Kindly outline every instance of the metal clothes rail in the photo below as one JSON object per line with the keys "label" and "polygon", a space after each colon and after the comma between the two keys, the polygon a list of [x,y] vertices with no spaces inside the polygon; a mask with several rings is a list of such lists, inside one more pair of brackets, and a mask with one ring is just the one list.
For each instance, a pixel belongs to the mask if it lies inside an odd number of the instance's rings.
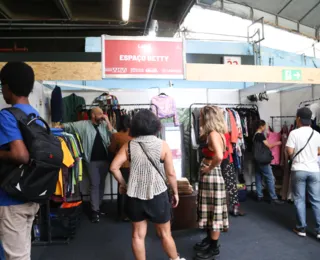
{"label": "metal clothes rail", "polygon": [[279,119],[286,118],[296,118],[296,116],[270,116],[270,117],[272,121],[272,128],[274,128],[274,119],[279,118]]}
{"label": "metal clothes rail", "polygon": [[[143,107],[154,107],[156,111],[156,115],[158,116],[158,108],[156,105],[149,103],[150,104],[143,103],[141,104],[108,104],[101,106],[104,107],[111,107],[116,106],[121,108],[122,107],[132,107],[132,109],[139,109],[139,108],[143,109]],[[114,193],[113,184],[113,175],[111,174],[109,174],[110,180],[110,189],[111,193],[104,194],[104,196],[110,196],[111,198],[111,202],[115,198],[113,197],[119,195],[116,193]],[[88,108],[91,109],[96,106],[102,107],[97,103],[93,103],[95,104],[86,105],[82,105],[82,108],[86,107],[90,107]],[[87,197],[91,195],[89,195],[80,195],[83,197]]]}
{"label": "metal clothes rail", "polygon": [[299,107],[300,108],[302,104],[308,104],[312,103],[316,101],[320,101],[320,98],[315,98],[317,99],[313,99],[300,102]]}
{"label": "metal clothes rail", "polygon": [[233,103],[194,103],[190,105],[189,110],[189,123],[190,129],[189,148],[189,178],[191,183],[194,183],[195,181],[192,176],[191,169],[192,171],[192,162],[191,157],[193,149],[192,148],[192,137],[191,133],[192,121],[192,116],[193,108],[196,106],[213,106],[231,108],[250,108],[254,109],[258,111],[258,106],[254,104],[245,104],[237,103],[239,104]]}

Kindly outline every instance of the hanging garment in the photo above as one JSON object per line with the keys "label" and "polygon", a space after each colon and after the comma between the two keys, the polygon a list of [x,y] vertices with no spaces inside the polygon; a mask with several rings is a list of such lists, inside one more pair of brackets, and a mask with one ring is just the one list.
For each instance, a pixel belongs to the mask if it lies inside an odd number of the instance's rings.
{"label": "hanging garment", "polygon": [[232,143],[236,144],[238,141],[239,134],[235,118],[231,110],[228,110],[231,126],[231,143]]}
{"label": "hanging garment", "polygon": [[[272,155],[274,157],[272,161],[271,160],[271,165],[278,165],[280,164],[280,160],[281,146],[279,145],[277,146],[276,146],[271,149]],[[267,138],[268,143],[273,144],[280,141],[281,139],[281,133],[269,132],[268,131]]]}
{"label": "hanging garment", "polygon": [[231,132],[232,131],[230,119],[228,111],[224,108],[222,108],[223,113],[224,117],[228,130],[228,132]]}
{"label": "hanging garment", "polygon": [[192,148],[196,150],[197,149],[199,148],[200,139],[199,141],[200,135],[200,122],[199,124],[200,116],[200,110],[196,108],[196,109],[193,110],[192,115],[191,135],[192,144]]}
{"label": "hanging garment", "polygon": [[78,113],[77,109],[81,106],[85,105],[85,99],[82,97],[76,95],[76,94],[72,94],[64,98],[63,99],[63,122],[65,123],[72,122],[76,122],[78,119]]}
{"label": "hanging garment", "polygon": [[169,118],[173,117],[174,122],[175,126],[178,126],[179,124],[179,119],[177,113],[176,104],[175,100],[171,97],[166,95],[159,95],[161,96],[156,96],[152,98],[151,103],[157,107],[158,109],[158,111],[156,109],[153,105],[152,107],[152,111],[156,114],[158,113],[158,117],[161,119],[165,118]]}
{"label": "hanging garment", "polygon": [[[70,151],[67,146],[66,142],[60,137],[57,139],[59,139],[61,143],[61,147],[63,152],[63,166],[61,167],[67,167],[67,168],[71,167],[74,163],[74,160],[72,155]],[[57,195],[64,196],[63,189],[63,177],[62,168],[59,173],[58,181],[56,186],[56,190],[54,194]]]}
{"label": "hanging garment", "polygon": [[56,86],[52,92],[51,97],[51,121],[54,122],[62,122],[63,116],[63,105],[61,88]]}
{"label": "hanging garment", "polygon": [[318,103],[314,103],[310,105],[307,107],[311,110],[312,114],[312,118],[310,119],[315,120],[316,120],[316,122],[317,126],[320,122],[320,104]]}

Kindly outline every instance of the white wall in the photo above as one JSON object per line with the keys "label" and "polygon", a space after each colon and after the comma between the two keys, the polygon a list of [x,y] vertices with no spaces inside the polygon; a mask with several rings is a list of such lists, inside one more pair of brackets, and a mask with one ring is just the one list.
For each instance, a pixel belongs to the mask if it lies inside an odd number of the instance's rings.
{"label": "white wall", "polygon": [[304,88],[291,91],[285,91],[281,92],[281,115],[284,116],[288,116],[295,115],[298,107],[301,101],[313,99],[312,94],[312,88],[310,87],[306,87]]}
{"label": "white wall", "polygon": [[[109,93],[116,96],[120,104],[138,104],[136,103],[150,104],[152,98],[162,92],[174,98],[176,102],[177,108],[187,108],[193,103],[239,103],[239,94],[238,90],[234,90],[198,89],[166,88],[162,89],[151,89],[117,90],[113,90],[109,91]],[[80,96],[84,97],[87,104],[91,104],[96,97],[103,93],[102,92],[94,91],[68,91],[63,93],[63,97],[70,95],[72,92]]]}
{"label": "white wall", "polygon": [[[49,114],[49,107],[46,98],[45,93],[45,89],[42,84],[38,83],[40,82],[35,82],[33,90],[31,94],[30,95],[29,99],[32,106],[39,111],[40,116],[44,118],[46,120],[48,120]],[[7,107],[8,107],[3,98],[2,93],[0,96],[0,109]]]}

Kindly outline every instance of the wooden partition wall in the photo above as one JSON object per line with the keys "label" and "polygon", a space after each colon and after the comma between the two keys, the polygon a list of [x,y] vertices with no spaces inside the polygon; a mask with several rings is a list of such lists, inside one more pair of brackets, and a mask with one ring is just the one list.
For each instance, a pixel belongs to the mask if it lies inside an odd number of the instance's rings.
{"label": "wooden partition wall", "polygon": [[[186,80],[195,81],[233,82],[251,82],[274,83],[312,84],[320,84],[320,69],[312,68],[286,67],[264,66],[259,66],[243,65],[241,66],[209,64],[186,64]],[[34,68],[36,76],[36,80],[50,80],[54,81],[59,80],[101,80],[101,62],[30,62],[29,64]],[[299,73],[302,76],[297,80],[292,80],[284,79],[283,74],[284,70],[291,70],[293,74]],[[4,64],[5,63],[0,63],[0,69]]]}
{"label": "wooden partition wall", "polygon": [[[49,80],[53,81],[64,80],[101,80],[101,62],[28,62],[28,64],[32,66],[35,72],[36,80]],[[6,63],[0,63],[0,70],[2,67]]]}

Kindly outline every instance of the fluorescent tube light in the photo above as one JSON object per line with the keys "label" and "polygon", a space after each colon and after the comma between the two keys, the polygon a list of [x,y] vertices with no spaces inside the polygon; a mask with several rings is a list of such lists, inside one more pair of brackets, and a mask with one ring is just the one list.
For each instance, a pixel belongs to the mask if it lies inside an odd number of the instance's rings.
{"label": "fluorescent tube light", "polygon": [[130,13],[130,2],[132,1],[128,0],[122,0],[122,20],[126,22],[129,21]]}

